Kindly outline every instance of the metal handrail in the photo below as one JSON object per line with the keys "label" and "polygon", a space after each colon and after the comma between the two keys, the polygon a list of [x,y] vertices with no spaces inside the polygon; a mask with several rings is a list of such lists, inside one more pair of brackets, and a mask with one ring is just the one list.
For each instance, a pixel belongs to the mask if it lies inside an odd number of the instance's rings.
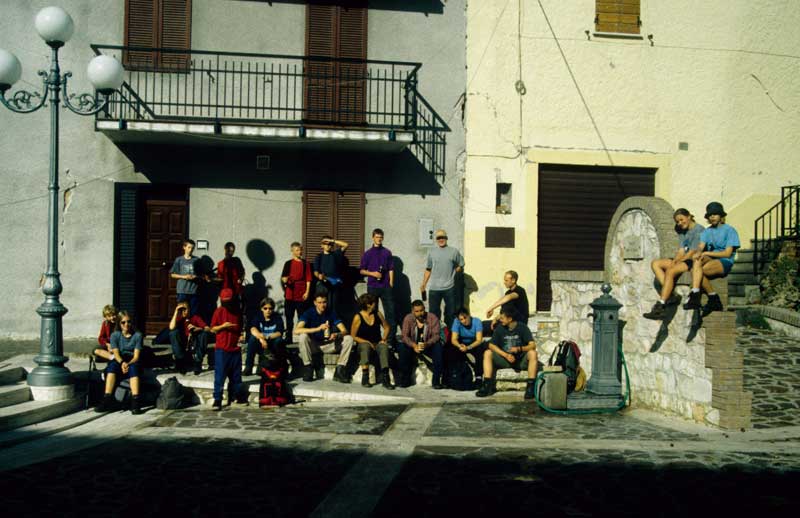
{"label": "metal handrail", "polygon": [[784,243],[788,241],[800,242],[800,184],[781,187],[781,199],[755,220],[754,225],[753,256],[753,271],[756,276],[779,254]]}

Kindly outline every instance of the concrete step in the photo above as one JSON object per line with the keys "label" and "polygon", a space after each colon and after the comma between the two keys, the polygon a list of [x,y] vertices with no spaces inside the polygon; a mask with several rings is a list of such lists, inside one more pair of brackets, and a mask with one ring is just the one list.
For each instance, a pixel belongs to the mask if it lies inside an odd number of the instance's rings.
{"label": "concrete step", "polygon": [[21,443],[28,442],[71,429],[104,416],[91,409],[87,409],[38,423],[33,424],[0,433],[0,449]]}
{"label": "concrete step", "polygon": [[754,276],[752,275],[752,271],[745,273],[737,273],[732,271],[727,278],[729,284],[741,284],[758,285],[758,283]]}
{"label": "concrete step", "polygon": [[10,367],[4,368],[0,365],[0,385],[10,385],[15,384],[26,379],[27,374],[24,368],[20,367]]}
{"label": "concrete step", "polygon": [[10,406],[6,407],[0,408],[0,432],[10,430],[60,417],[81,409],[85,403],[85,395],[80,395],[68,400],[52,402],[53,401],[28,401]]}
{"label": "concrete step", "polygon": [[736,261],[739,262],[748,263],[752,264],[754,252],[752,249],[738,249],[736,255]]}
{"label": "concrete step", "polygon": [[6,407],[31,400],[31,392],[29,387],[25,381],[20,381],[12,385],[6,385],[0,386],[0,407]]}

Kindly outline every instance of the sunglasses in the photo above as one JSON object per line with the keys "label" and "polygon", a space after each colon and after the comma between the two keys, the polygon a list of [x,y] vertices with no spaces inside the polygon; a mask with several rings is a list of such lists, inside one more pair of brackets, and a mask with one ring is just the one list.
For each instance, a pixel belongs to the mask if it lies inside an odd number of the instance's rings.
{"label": "sunglasses", "polygon": [[435,239],[437,240],[445,240],[449,239],[445,236],[440,236]]}
{"label": "sunglasses", "polygon": [[129,320],[122,320],[120,323],[122,325],[129,324],[133,323]]}

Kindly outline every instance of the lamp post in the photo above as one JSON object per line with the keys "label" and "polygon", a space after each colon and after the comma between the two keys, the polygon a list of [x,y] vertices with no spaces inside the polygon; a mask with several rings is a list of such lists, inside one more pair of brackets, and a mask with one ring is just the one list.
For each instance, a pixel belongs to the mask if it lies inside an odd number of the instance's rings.
{"label": "lamp post", "polygon": [[[35,26],[38,33],[51,49],[50,72],[41,70],[37,74],[42,77],[43,87],[42,94],[20,90],[9,96],[5,94],[21,77],[22,68],[18,59],[10,52],[0,49],[0,102],[12,111],[19,113],[30,113],[38,110],[46,105],[49,97],[50,119],[50,142],[48,228],[48,246],[47,265],[42,290],[45,296],[44,302],[36,309],[41,318],[39,355],[33,359],[38,364],[28,376],[27,380],[32,389],[41,388],[43,393],[54,392],[53,397],[43,396],[47,399],[61,399],[72,394],[71,373],[64,365],[68,359],[63,354],[63,339],[62,318],[68,309],[58,300],[62,289],[58,267],[58,217],[59,109],[62,102],[71,111],[79,115],[93,115],[105,108],[111,94],[122,85],[124,70],[117,60],[109,56],[97,56],[90,61],[86,72],[100,97],[86,93],[75,96],[67,93],[68,79],[72,76],[71,72],[61,73],[58,61],[58,51],[72,36],[74,25],[68,13],[59,7],[45,7],[35,17]],[[58,388],[64,388],[64,394],[58,395]]]}

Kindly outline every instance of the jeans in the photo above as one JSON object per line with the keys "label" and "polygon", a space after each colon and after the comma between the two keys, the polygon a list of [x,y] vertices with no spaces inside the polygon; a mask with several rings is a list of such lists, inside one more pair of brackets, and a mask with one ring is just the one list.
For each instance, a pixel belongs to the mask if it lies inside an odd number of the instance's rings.
{"label": "jeans", "polygon": [[221,402],[223,389],[226,377],[228,380],[228,396],[231,403],[234,399],[242,396],[242,382],[241,371],[242,363],[240,350],[232,352],[227,352],[221,349],[215,349],[215,361],[213,399]]}
{"label": "jeans", "polygon": [[[418,358],[418,354],[410,347],[404,343],[400,343],[397,347],[399,358],[402,384],[410,384],[414,363]],[[443,350],[441,342],[437,341],[435,344],[425,349],[422,354],[431,358],[433,365],[433,383],[440,383],[441,381],[443,362]]]}
{"label": "jeans", "polygon": [[[452,326],[456,309],[455,306],[455,287],[445,290],[429,290],[429,311],[438,317],[440,321],[448,326]],[[441,311],[441,304],[444,300],[445,307],[444,320],[442,320]]]}
{"label": "jeans", "polygon": [[[184,359],[187,340],[182,329],[177,328],[169,332],[169,336],[172,352],[176,362],[177,363]],[[205,355],[209,341],[211,337],[210,333],[205,331],[201,331],[194,334],[194,344],[193,359],[196,364],[200,365]],[[214,362],[209,357],[209,365],[213,365]]]}
{"label": "jeans", "polygon": [[308,306],[308,301],[294,301],[286,300],[284,303],[284,309],[286,328],[286,339],[288,343],[294,342],[293,331],[295,313],[299,320],[299,318]]}
{"label": "jeans", "polygon": [[474,368],[475,376],[479,377],[483,377],[483,356],[488,347],[486,343],[481,343],[480,345],[464,353],[451,344],[447,344],[444,355],[445,364],[449,366],[461,361],[468,361],[466,355],[469,354],[475,358]]}
{"label": "jeans", "polygon": [[[374,350],[378,354],[379,364],[381,370],[389,368],[389,358],[388,345],[383,342],[379,342]],[[370,363],[370,357],[373,351],[371,345],[364,343],[359,343],[358,348],[360,360],[359,363],[362,367]]]}
{"label": "jeans", "polygon": [[[260,341],[256,337],[251,335],[247,341],[247,348],[245,364],[245,370],[248,371],[252,370],[256,354],[260,354],[264,351]],[[285,362],[287,355],[283,338],[274,338],[276,339],[267,340],[267,347],[270,352],[275,355],[279,362]]]}
{"label": "jeans", "polygon": [[388,337],[388,341],[391,343],[395,342],[395,313],[393,296],[392,292],[392,288],[388,287],[379,288],[375,287],[371,287],[367,289],[368,293],[373,295],[381,301],[385,318],[390,330]]}

